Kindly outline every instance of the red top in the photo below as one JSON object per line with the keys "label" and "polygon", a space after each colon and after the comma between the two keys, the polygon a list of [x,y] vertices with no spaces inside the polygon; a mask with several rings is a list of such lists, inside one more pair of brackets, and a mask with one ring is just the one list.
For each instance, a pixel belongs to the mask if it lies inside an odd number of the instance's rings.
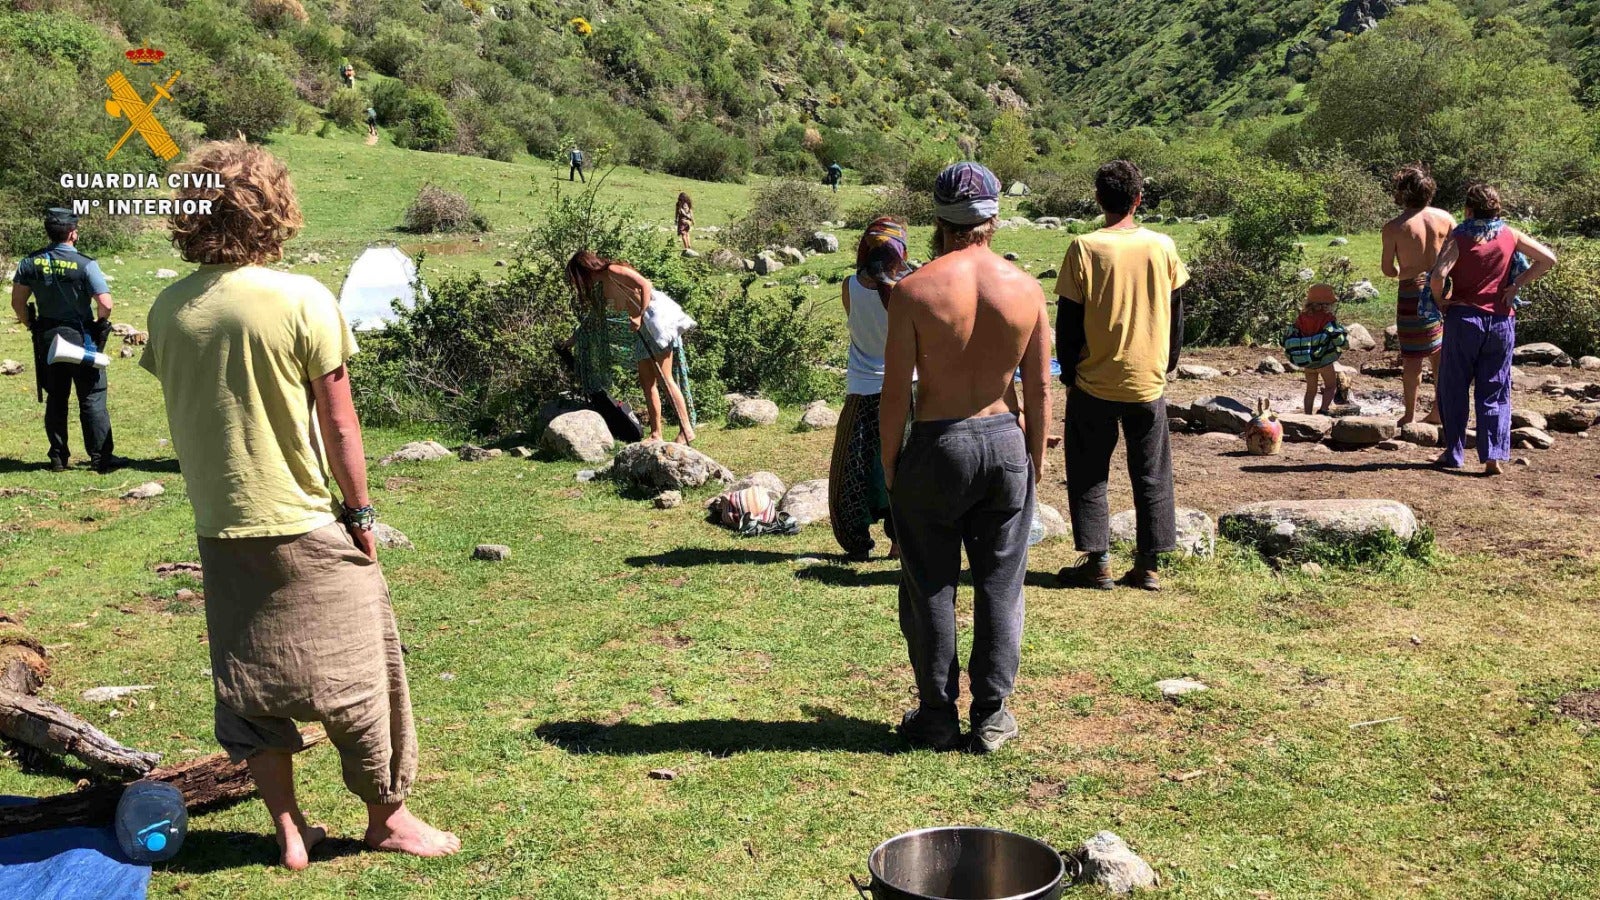
{"label": "red top", "polygon": [[1510,227],[1504,227],[1496,237],[1479,243],[1468,236],[1457,232],[1458,259],[1450,273],[1452,281],[1452,305],[1462,305],[1495,315],[1514,315],[1514,310],[1507,304],[1501,304],[1501,296],[1507,283],[1506,278],[1516,250],[1517,238]]}
{"label": "red top", "polygon": [[1330,323],[1336,320],[1335,314],[1330,311],[1313,309],[1304,311],[1297,318],[1295,324],[1296,333],[1307,338],[1320,332]]}

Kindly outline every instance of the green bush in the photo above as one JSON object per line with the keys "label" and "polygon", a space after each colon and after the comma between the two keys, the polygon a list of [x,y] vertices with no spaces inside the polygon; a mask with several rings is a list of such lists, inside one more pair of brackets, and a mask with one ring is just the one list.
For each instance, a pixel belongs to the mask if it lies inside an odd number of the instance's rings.
{"label": "green bush", "polygon": [[876,219],[885,216],[893,217],[914,226],[930,226],[935,223],[934,208],[931,189],[926,191],[914,190],[907,187],[887,187],[874,190],[870,199],[845,212],[844,220],[850,227],[863,229]]}
{"label": "green bush", "polygon": [[457,128],[453,117],[442,99],[427,91],[412,90],[407,92],[404,118],[394,128],[395,143],[402,148],[435,152],[449,149],[457,138]]}
{"label": "green bush", "polygon": [[746,214],[733,222],[723,234],[729,245],[747,253],[755,253],[771,245],[804,246],[814,232],[822,228],[822,223],[832,219],[837,213],[837,205],[830,190],[816,183],[794,179],[779,179],[761,185],[752,194]]}
{"label": "green bush", "polygon": [[751,163],[751,152],[749,144],[741,138],[726,134],[709,123],[698,122],[685,125],[678,137],[679,147],[666,170],[671,174],[703,181],[726,182],[743,182]]}
{"label": "green bush", "polygon": [[838,376],[830,375],[822,363],[842,361],[834,358],[847,343],[837,320],[822,313],[798,286],[786,294],[770,293],[752,297],[748,291],[754,280],[746,277],[741,297],[720,296],[692,311],[701,326],[691,334],[690,348],[699,366],[714,369],[718,380],[727,390],[761,394],[783,404],[803,404],[838,392]]}
{"label": "green bush", "polygon": [[1573,356],[1600,355],[1600,244],[1592,240],[1572,238],[1552,242],[1559,259],[1555,269],[1523,293],[1523,298],[1532,302],[1518,312],[1518,340],[1522,342],[1553,342]]}
{"label": "green bush", "polygon": [[349,130],[362,130],[366,123],[366,110],[369,105],[368,101],[359,91],[339,90],[334,93],[327,103],[326,112],[327,118],[341,128]]}
{"label": "green bush", "polygon": [[275,58],[265,53],[250,54],[239,52],[223,67],[195,75],[187,90],[178,93],[184,115],[204,126],[208,138],[216,140],[228,139],[241,134],[249,141],[262,142],[274,131],[292,122],[297,103],[294,87]]}
{"label": "green bush", "polygon": [[1202,233],[1187,265],[1192,279],[1182,293],[1185,303],[1185,344],[1230,345],[1277,341],[1299,309],[1303,287],[1288,256],[1273,265],[1264,266],[1261,253],[1242,250],[1223,230],[1212,228]]}

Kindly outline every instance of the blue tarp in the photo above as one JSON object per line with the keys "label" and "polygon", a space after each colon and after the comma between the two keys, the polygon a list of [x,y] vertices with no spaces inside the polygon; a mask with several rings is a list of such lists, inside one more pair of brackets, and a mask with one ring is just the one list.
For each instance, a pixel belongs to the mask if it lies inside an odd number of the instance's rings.
{"label": "blue tarp", "polygon": [[[62,828],[0,839],[0,898],[24,898],[38,900],[145,900],[151,873],[150,867],[133,863],[122,853],[111,826]],[[0,797],[0,805],[14,805],[33,801],[25,798]]]}

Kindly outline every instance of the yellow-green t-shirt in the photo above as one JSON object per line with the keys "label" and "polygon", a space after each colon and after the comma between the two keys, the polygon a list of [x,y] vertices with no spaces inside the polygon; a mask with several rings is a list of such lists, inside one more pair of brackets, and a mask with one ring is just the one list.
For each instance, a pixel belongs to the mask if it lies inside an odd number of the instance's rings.
{"label": "yellow-green t-shirt", "polygon": [[197,534],[212,538],[288,536],[310,532],[336,520],[312,404],[311,381],[338,369],[358,348],[334,296],[313,278],[252,266],[209,265],[164,289],[157,297],[148,318],[149,341],[140,364],[158,378],[164,392],[170,432],[195,513]]}
{"label": "yellow-green t-shirt", "polygon": [[1132,229],[1104,229],[1074,238],[1065,255],[1055,289],[1058,296],[1084,305],[1085,352],[1077,365],[1077,387],[1100,399],[1118,402],[1149,403],[1163,396],[1170,353],[1171,295],[1190,278],[1170,237],[1141,227]]}

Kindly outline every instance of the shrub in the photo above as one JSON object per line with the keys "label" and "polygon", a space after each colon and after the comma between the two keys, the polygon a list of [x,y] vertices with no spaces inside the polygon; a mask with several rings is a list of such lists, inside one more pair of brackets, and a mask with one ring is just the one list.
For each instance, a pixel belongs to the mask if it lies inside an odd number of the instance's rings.
{"label": "shrub", "polygon": [[251,54],[239,53],[231,62],[196,77],[189,90],[180,94],[184,114],[205,127],[207,138],[225,139],[241,133],[249,141],[262,142],[274,131],[290,123],[295,111],[296,97],[294,87],[274,57],[267,54]]}
{"label": "shrub", "polygon": [[781,179],[766,183],[753,192],[747,213],[729,226],[725,236],[730,245],[751,254],[771,245],[803,246],[810,236],[837,213],[837,206],[830,191],[821,185],[797,179]]}
{"label": "shrub", "polygon": [[417,196],[405,211],[403,229],[413,233],[427,233],[472,230],[487,231],[487,224],[481,216],[475,212],[471,204],[464,195],[430,184],[424,184]]}
{"label": "shrub", "polygon": [[770,293],[753,297],[748,292],[754,279],[746,278],[741,297],[719,296],[694,313],[701,326],[692,335],[691,347],[701,366],[714,367],[719,381],[728,391],[757,392],[785,405],[806,403],[837,391],[837,379],[823,367],[846,343],[835,320],[825,315],[806,296],[804,289],[796,287],[786,294]]}
{"label": "shrub", "polygon": [[1368,167],[1341,151],[1307,151],[1300,155],[1299,168],[1309,176],[1323,195],[1327,221],[1335,229],[1351,232],[1365,231],[1381,227],[1394,211],[1394,205],[1385,184],[1373,175]]}
{"label": "shrub", "polygon": [[679,135],[679,147],[667,169],[670,174],[705,181],[728,182],[742,182],[749,169],[752,155],[749,144],[741,138],[726,134],[709,123],[697,122],[685,126]]}
{"label": "shrub", "polygon": [[1220,229],[1208,229],[1201,237],[1188,264],[1191,280],[1183,292],[1185,304],[1185,343],[1204,345],[1227,345],[1276,340],[1298,311],[1303,288],[1290,265],[1261,268],[1259,254],[1244,252]]}
{"label": "shrub", "polygon": [[250,0],[249,11],[252,19],[258,24],[273,28],[279,28],[292,24],[302,24],[308,21],[309,17],[300,0]]}
{"label": "shrub", "polygon": [[1004,186],[1026,177],[1034,155],[1031,131],[1023,114],[1014,110],[1008,110],[997,116],[989,133],[982,141],[982,158]]}
{"label": "shrub", "polygon": [[844,217],[846,224],[854,228],[865,228],[874,220],[883,216],[893,217],[914,226],[932,226],[935,220],[931,189],[926,191],[914,190],[907,187],[888,187],[874,190],[871,199],[849,210]]}
{"label": "shrub", "polygon": [[457,129],[455,121],[443,100],[436,95],[426,91],[408,90],[404,119],[395,127],[395,143],[402,148],[437,152],[448,149],[456,139]]}
{"label": "shrub", "polygon": [[328,119],[339,127],[351,130],[359,130],[365,125],[366,111],[368,104],[367,99],[358,91],[342,90],[337,92],[327,101],[326,112]]}
{"label": "shrub", "polygon": [[1591,237],[1600,237],[1600,174],[1591,174],[1556,189],[1549,198],[1543,217],[1549,225],[1560,231]]}
{"label": "shrub", "polygon": [[1019,207],[1023,212],[1032,217],[1046,216],[1088,218],[1099,215],[1100,211],[1094,198],[1092,174],[1067,174],[1060,172],[1039,172],[1030,183],[1030,194],[1020,202]]}
{"label": "shrub", "polygon": [[1554,241],[1553,247],[1559,258],[1555,269],[1522,294],[1531,304],[1518,312],[1518,341],[1531,342],[1549,341],[1556,344],[1571,355],[1600,355],[1600,242],[1576,238]]}

